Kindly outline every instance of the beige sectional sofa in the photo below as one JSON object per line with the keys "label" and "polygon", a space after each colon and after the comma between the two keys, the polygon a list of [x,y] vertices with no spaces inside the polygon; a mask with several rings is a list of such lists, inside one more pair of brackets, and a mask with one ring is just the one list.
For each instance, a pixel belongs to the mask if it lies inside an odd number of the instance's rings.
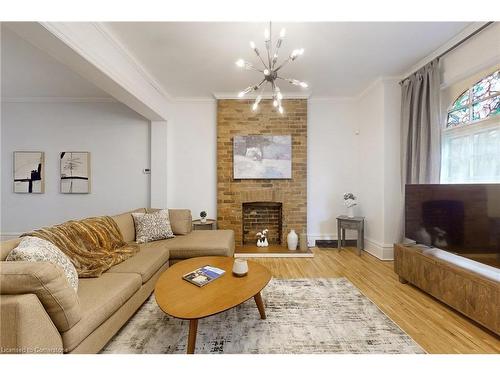
{"label": "beige sectional sofa", "polygon": [[[141,244],[139,253],[119,264],[114,266],[98,278],[80,278],[77,294],[69,285],[61,269],[53,264],[44,262],[8,262],[4,261],[9,252],[20,243],[18,238],[1,243],[0,264],[0,353],[98,353],[151,294],[158,278],[172,263],[192,257],[216,255],[221,256],[234,256],[234,234],[231,230],[201,231],[191,231],[192,220],[190,210],[169,210],[172,228],[176,238]],[[145,212],[146,208],[113,216],[121,231],[125,241],[130,242],[135,241],[135,229],[131,212]]]}

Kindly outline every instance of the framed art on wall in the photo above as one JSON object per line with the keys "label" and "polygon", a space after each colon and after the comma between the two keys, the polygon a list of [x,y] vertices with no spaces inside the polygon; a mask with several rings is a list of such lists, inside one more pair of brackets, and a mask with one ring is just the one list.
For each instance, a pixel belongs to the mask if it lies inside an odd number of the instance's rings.
{"label": "framed art on wall", "polygon": [[61,193],[70,194],[83,194],[90,193],[90,152],[61,152],[60,157],[60,189]]}
{"label": "framed art on wall", "polygon": [[244,135],[242,136],[234,136],[233,141],[233,175],[234,179],[291,179],[292,175],[292,139],[291,135]]}
{"label": "framed art on wall", "polygon": [[13,154],[14,193],[44,193],[44,152],[36,151],[15,151]]}

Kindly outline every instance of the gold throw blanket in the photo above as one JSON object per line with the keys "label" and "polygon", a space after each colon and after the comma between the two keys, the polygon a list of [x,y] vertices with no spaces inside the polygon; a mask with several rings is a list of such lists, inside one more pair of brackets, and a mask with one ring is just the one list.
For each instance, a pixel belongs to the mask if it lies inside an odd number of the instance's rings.
{"label": "gold throw blanket", "polygon": [[22,236],[32,236],[44,239],[54,244],[70,258],[76,269],[79,277],[85,278],[92,277],[97,277],[113,266],[129,258],[139,251],[138,245],[124,242],[122,235],[115,221],[110,216],[105,216],[73,221],[69,221],[62,224],[33,231],[33,232],[23,234]]}

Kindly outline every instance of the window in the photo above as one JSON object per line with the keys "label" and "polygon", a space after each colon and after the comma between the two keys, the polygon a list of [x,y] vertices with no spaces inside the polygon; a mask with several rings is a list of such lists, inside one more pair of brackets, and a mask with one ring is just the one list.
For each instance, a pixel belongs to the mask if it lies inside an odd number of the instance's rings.
{"label": "window", "polygon": [[500,69],[485,77],[461,94],[456,99],[448,109],[442,137],[442,156],[441,183],[448,183],[500,182],[500,115]]}

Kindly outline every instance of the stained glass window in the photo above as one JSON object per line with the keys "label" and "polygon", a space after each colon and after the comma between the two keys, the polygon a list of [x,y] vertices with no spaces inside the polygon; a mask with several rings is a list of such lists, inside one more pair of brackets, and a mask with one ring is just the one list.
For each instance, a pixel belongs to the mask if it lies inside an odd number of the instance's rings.
{"label": "stained glass window", "polygon": [[498,95],[500,94],[500,78],[499,80],[500,71],[496,71],[496,72],[488,76],[473,86],[472,90],[473,102],[487,97]]}
{"label": "stained glass window", "polygon": [[441,164],[441,183],[500,183],[500,71],[498,70],[480,80],[459,95],[448,108],[446,126],[442,131]]}
{"label": "stained glass window", "polygon": [[472,86],[472,87],[464,92],[453,102],[448,111],[446,126],[448,128],[454,127],[460,125],[465,125],[473,121],[483,120],[499,114],[500,112],[500,71],[497,70]]}

